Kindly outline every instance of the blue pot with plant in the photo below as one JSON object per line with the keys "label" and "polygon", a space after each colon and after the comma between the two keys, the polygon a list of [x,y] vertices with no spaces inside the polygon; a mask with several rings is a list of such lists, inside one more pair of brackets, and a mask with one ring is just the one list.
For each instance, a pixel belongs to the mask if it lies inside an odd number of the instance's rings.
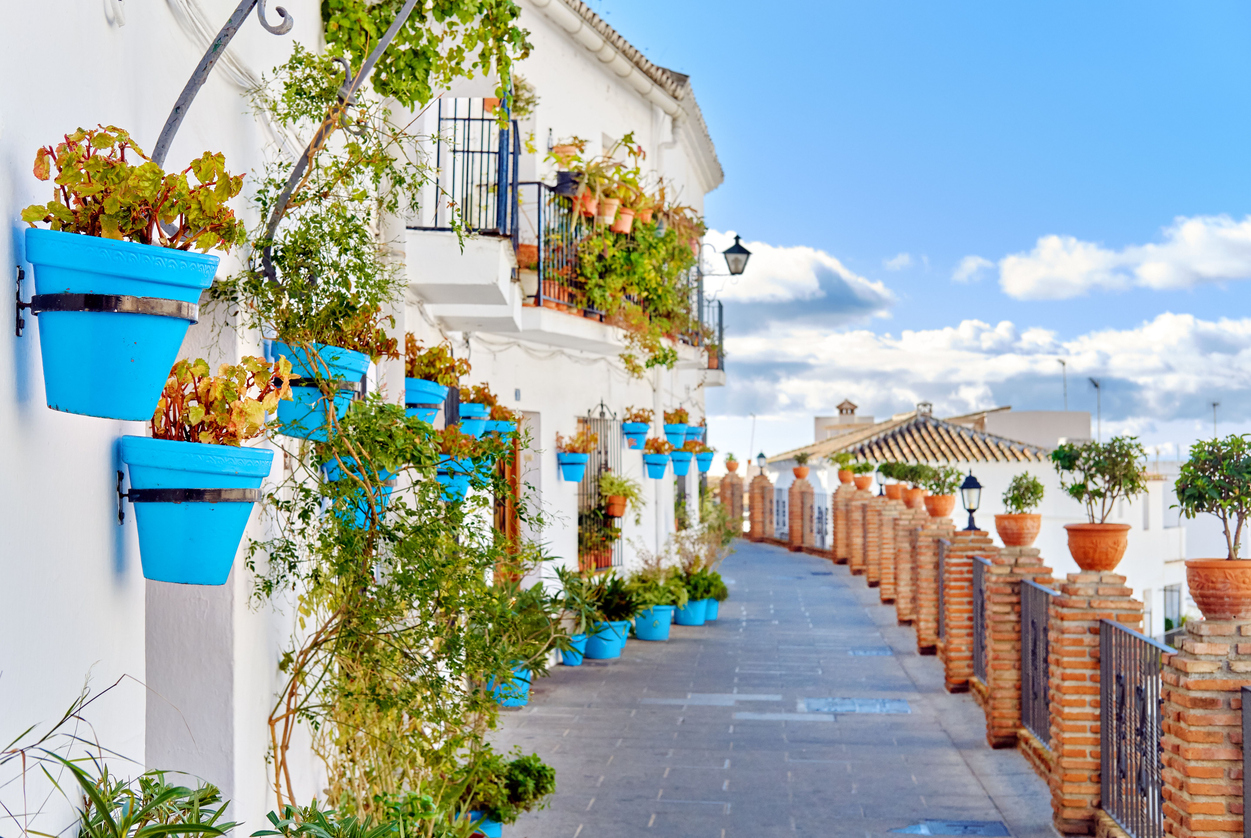
{"label": "blue pot with plant", "polygon": [[581,666],[585,654],[588,637],[584,632],[571,636],[570,641],[570,649],[562,650],[562,664],[566,666]]}
{"label": "blue pot with plant", "polygon": [[471,458],[447,458],[437,467],[436,478],[443,487],[443,497],[448,502],[460,502],[464,500],[470,487],[470,476],[473,471],[473,462]]}
{"label": "blue pot with plant", "polygon": [[428,423],[433,423],[440,408],[446,400],[449,388],[431,381],[415,378],[405,378],[405,394],[406,412],[408,416],[414,416]]}
{"label": "blue pot with plant", "polygon": [[493,819],[481,812],[472,810],[469,814],[469,818],[476,833],[480,833],[486,838],[502,838],[502,823]]}
{"label": "blue pot with plant", "polygon": [[719,611],[719,602],[715,599],[705,600],[705,621],[708,622],[716,621],[718,619]]}
{"label": "blue pot with plant", "polygon": [[518,667],[513,670],[513,674],[510,679],[501,683],[491,682],[492,693],[498,703],[504,707],[521,707],[527,704],[530,691],[532,676],[529,670],[524,667]]}
{"label": "blue pot with plant", "polygon": [[[395,483],[395,473],[381,467],[375,474],[362,475],[354,458],[344,457],[342,461],[350,475],[367,478],[368,482],[378,484],[378,494],[373,498],[378,518],[382,517],[388,505]],[[349,504],[353,515],[353,526],[358,529],[369,529],[371,510],[366,488],[357,480],[353,479],[348,485]],[[323,466],[327,480],[333,482],[343,479],[346,475],[337,460],[331,460]],[[346,517],[345,513],[335,512],[342,518]]]}
{"label": "blue pot with plant", "polygon": [[707,473],[710,469],[716,453],[710,450],[708,451],[702,451],[695,454],[695,459],[700,473]]}
{"label": "blue pot with plant", "polygon": [[624,422],[622,426],[625,439],[629,448],[637,450],[642,449],[650,427],[647,423],[637,422]]}
{"label": "blue pot with plant", "polygon": [[685,476],[688,472],[694,456],[693,452],[687,451],[675,450],[670,455],[673,465],[674,474],[678,476]]}
{"label": "blue pot with plant", "polygon": [[588,635],[585,650],[585,657],[592,660],[601,659],[614,659],[620,657],[624,647],[629,625],[628,621],[598,622]]}
{"label": "blue pot with plant", "polygon": [[643,458],[648,477],[652,479],[663,479],[665,476],[670,456],[667,454],[655,454],[649,453],[644,455]]}
{"label": "blue pot with plant", "polygon": [[459,409],[461,432],[479,439],[486,430],[490,409],[487,404],[461,403]]}
{"label": "blue pot with plant", "polygon": [[655,605],[637,614],[634,623],[635,635],[639,640],[650,641],[668,641],[675,605]]}
{"label": "blue pot with plant", "polygon": [[706,606],[707,600],[689,600],[684,607],[678,608],[675,613],[675,622],[682,626],[700,626],[705,623],[707,610]]}
{"label": "blue pot with plant", "polygon": [[588,454],[572,452],[558,452],[557,457],[563,481],[577,483],[582,481],[589,458]]}
{"label": "blue pot with plant", "polygon": [[703,442],[706,432],[706,427],[702,425],[689,425],[688,423],[685,438],[687,442]]}
{"label": "blue pot with plant", "polygon": [[427,348],[410,332],[405,337],[405,399],[408,416],[416,415],[424,421],[432,423],[446,400],[450,387],[458,384],[460,379],[472,370],[468,360],[454,358],[450,341]]}
{"label": "blue pot with plant", "polygon": [[[291,362],[294,376],[291,387],[293,400],[279,404],[278,417],[280,431],[283,435],[326,442],[330,419],[329,414],[332,401],[336,419],[344,416],[358,390],[360,380],[369,367],[370,358],[361,352],[319,343],[311,343],[307,349],[276,340],[271,347],[274,358],[284,357]],[[322,384],[333,394],[329,398],[323,393]]]}
{"label": "blue pot with plant", "polygon": [[[33,265],[34,295],[27,307],[38,329],[46,402],[51,409],[91,416],[127,420],[149,420],[191,323],[197,322],[200,294],[212,284],[219,258],[190,248],[228,250],[245,239],[245,229],[227,204],[242,188],[242,179],[230,177],[221,158],[207,153],[198,163],[194,184],[185,173],[139,171],[153,168],[123,130],[103,127],[73,131],[63,142],[37,150],[34,172],[37,179],[54,183],[52,201],[24,208],[20,217],[32,227],[25,232],[25,257]],[[24,332],[25,318],[18,322],[18,336]],[[142,178],[143,188],[132,186]]]}
{"label": "blue pot with plant", "polygon": [[685,444],[686,438],[687,425],[683,423],[670,423],[666,422],[663,427],[667,441],[676,448],[680,448]]}
{"label": "blue pot with plant", "polygon": [[485,430],[486,433],[494,433],[504,435],[517,432],[516,423],[508,420],[487,420]]}

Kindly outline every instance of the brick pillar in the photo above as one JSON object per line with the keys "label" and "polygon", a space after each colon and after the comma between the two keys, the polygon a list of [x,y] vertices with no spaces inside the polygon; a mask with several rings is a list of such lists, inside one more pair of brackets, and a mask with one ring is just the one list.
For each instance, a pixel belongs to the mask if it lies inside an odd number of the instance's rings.
{"label": "brick pillar", "polygon": [[939,539],[951,541],[954,536],[954,525],[950,518],[930,518],[918,533],[914,552],[916,597],[914,624],[919,654],[936,654],[938,617],[939,591],[938,567]]}
{"label": "brick pillar", "polygon": [[854,575],[861,575],[865,573],[866,567],[865,545],[866,547],[865,530],[866,512],[871,495],[866,491],[855,490],[848,503],[847,528],[848,552],[850,572]]}
{"label": "brick pillar", "polygon": [[815,544],[815,536],[813,522],[814,489],[806,478],[797,478],[788,489],[788,544],[791,551],[798,552]]}
{"label": "brick pillar", "polygon": [[879,531],[880,566],[880,582],[879,595],[881,603],[895,603],[897,596],[897,562],[898,546],[896,538],[896,523],[900,516],[909,511],[901,501],[886,498],[886,502],[879,507],[880,526]]}
{"label": "brick pillar", "polygon": [[1251,634],[1251,624],[1219,621],[1191,621],[1186,624],[1180,652],[1166,658],[1162,673],[1162,763],[1165,833],[1176,838],[1241,838],[1243,831],[1241,686],[1251,686],[1251,643],[1244,642]]}
{"label": "brick pillar", "polygon": [[952,693],[968,691],[973,668],[973,555],[991,558],[998,550],[986,532],[961,530],[954,534],[951,547],[945,556],[943,577],[940,583],[943,587],[943,637],[938,643],[938,653],[944,664],[946,689]]}
{"label": "brick pillar", "polygon": [[986,632],[987,682],[984,708],[987,722],[987,740],[992,748],[1016,747],[1022,722],[1021,707],[1021,579],[1029,579],[1040,584],[1051,585],[1051,570],[1044,565],[1037,547],[1013,547],[1000,550],[997,556],[986,556],[993,562],[986,575]]}
{"label": "brick pillar", "polygon": [[1137,630],[1142,622],[1142,604],[1133,598],[1124,576],[1108,572],[1084,572],[1069,574],[1050,603],[1048,660],[1050,677],[1051,738],[1053,768],[1050,780],[1055,828],[1065,834],[1092,834],[1095,830],[1096,811],[1100,800],[1100,663],[1099,632],[1101,619],[1115,620]]}
{"label": "brick pillar", "polygon": [[847,564],[850,558],[849,521],[849,507],[850,501],[855,492],[854,484],[848,483],[841,483],[836,491],[832,500],[832,520],[833,526],[832,543],[835,562],[841,564]]}
{"label": "brick pillar", "polygon": [[749,531],[749,538],[754,541],[761,541],[773,537],[773,502],[774,494],[772,482],[763,474],[759,474],[752,479],[749,488],[750,495],[749,514],[750,518]]}
{"label": "brick pillar", "polygon": [[743,479],[737,473],[729,472],[721,479],[719,490],[721,502],[731,520],[740,523],[735,533],[741,533],[741,524],[743,517]]}
{"label": "brick pillar", "polygon": [[905,508],[895,519],[895,574],[896,596],[895,601],[898,623],[904,625],[912,623],[915,618],[916,594],[915,580],[916,570],[915,552],[918,534],[929,518],[927,513]]}
{"label": "brick pillar", "polygon": [[865,517],[864,532],[864,557],[866,581],[869,587],[879,587],[881,580],[881,535],[882,525],[881,510],[889,500],[883,496],[873,496],[868,499],[864,513]]}

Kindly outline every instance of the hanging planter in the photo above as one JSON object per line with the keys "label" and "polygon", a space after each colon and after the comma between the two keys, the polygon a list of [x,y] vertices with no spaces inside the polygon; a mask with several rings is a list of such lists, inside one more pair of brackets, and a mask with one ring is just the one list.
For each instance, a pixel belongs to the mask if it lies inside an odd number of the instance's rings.
{"label": "hanging planter", "polygon": [[626,207],[621,207],[617,213],[617,217],[610,227],[611,231],[622,234],[631,234],[633,223],[636,215],[634,210]]}
{"label": "hanging planter", "polygon": [[686,441],[702,442],[706,434],[706,426],[700,425],[689,425],[688,423],[685,436]]}
{"label": "hanging planter", "polygon": [[425,422],[433,423],[440,408],[446,400],[449,388],[432,381],[416,378],[405,378],[405,394],[406,412],[408,416],[415,416]]}
{"label": "hanging planter", "polygon": [[664,454],[644,454],[643,459],[649,479],[664,479],[670,455]]}
{"label": "hanging planter", "polygon": [[[352,489],[350,505],[353,512],[353,526],[357,529],[368,529],[370,522],[370,504],[366,489],[354,480]],[[395,474],[385,469],[378,469],[376,479],[381,482],[378,494],[373,500],[377,507],[377,514],[380,519],[388,506],[395,484]],[[345,476],[337,461],[332,460],[323,465],[327,481],[338,481]],[[350,473],[371,481],[375,478],[371,475],[361,475],[353,458],[344,457],[343,461]],[[336,511],[336,515],[342,520],[347,516],[342,512]]]}
{"label": "hanging planter", "polygon": [[675,606],[671,605],[655,605],[639,613],[634,620],[635,635],[640,640],[658,642],[668,641],[670,633],[670,626],[673,621]]}
{"label": "hanging planter", "polygon": [[670,444],[679,449],[686,442],[687,425],[683,423],[670,423],[666,422],[663,427],[666,438]]}
{"label": "hanging planter", "polygon": [[694,454],[689,451],[677,450],[679,451],[673,451],[670,455],[673,465],[674,474],[677,476],[684,476],[688,473]]}
{"label": "hanging planter", "polygon": [[616,217],[620,204],[620,200],[616,198],[604,198],[599,201],[596,216],[599,223],[607,225],[612,225]]}
{"label": "hanging planter", "polygon": [[642,448],[646,439],[649,428],[649,424],[644,422],[628,422],[623,422],[622,429],[629,448],[637,450]]}
{"label": "hanging planter", "polygon": [[145,579],[182,584],[225,585],[254,505],[261,498],[260,483],[269,474],[274,452],[267,450],[124,435],[119,442],[120,460],[128,466],[131,490],[125,495],[135,506],[142,569]]}
{"label": "hanging planter", "polygon": [[583,191],[575,199],[574,203],[575,209],[579,214],[588,217],[593,217],[597,215],[599,201],[588,191]]}
{"label": "hanging planter", "polygon": [[588,427],[582,426],[574,437],[567,439],[560,433],[556,434],[555,442],[557,450],[557,458],[563,481],[568,482],[581,482],[584,476],[590,452],[595,451],[598,445],[598,435],[590,431]]}
{"label": "hanging planter", "polygon": [[590,455],[579,453],[562,451],[557,453],[557,458],[563,482],[581,482],[585,473],[587,463]]}
{"label": "hanging planter", "polygon": [[473,463],[471,458],[449,458],[440,465],[436,472],[436,478],[443,487],[443,496],[446,501],[452,503],[460,502],[464,500],[470,487],[470,476],[473,470]]}
{"label": "hanging planter", "polygon": [[294,377],[291,382],[293,401],[280,403],[278,410],[280,434],[319,441],[327,441],[327,429],[330,424],[329,411],[330,400],[323,394],[318,378],[333,392],[333,401],[336,417],[341,418],[346,412],[370,363],[370,358],[361,352],[313,342],[311,352],[276,340],[272,346],[272,355],[284,357],[291,361]]}
{"label": "hanging planter", "polygon": [[480,438],[486,430],[486,426],[491,406],[484,404],[466,403],[462,402],[459,407],[461,432],[476,438]]}

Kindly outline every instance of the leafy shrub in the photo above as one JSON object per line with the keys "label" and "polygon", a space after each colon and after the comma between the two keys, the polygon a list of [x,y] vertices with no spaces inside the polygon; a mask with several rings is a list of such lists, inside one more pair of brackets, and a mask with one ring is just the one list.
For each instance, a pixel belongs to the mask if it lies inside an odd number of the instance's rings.
{"label": "leafy shrub", "polygon": [[1227,558],[1233,560],[1239,557],[1241,535],[1246,519],[1251,513],[1251,449],[1246,435],[1234,434],[1218,440],[1201,440],[1191,446],[1189,459],[1182,467],[1180,475],[1175,484],[1178,509],[1188,518],[1193,518],[1199,513],[1213,514],[1221,521],[1227,544]]}
{"label": "leafy shrub", "polygon": [[449,387],[458,387],[461,378],[471,372],[471,366],[468,360],[454,358],[451,345],[447,342],[425,349],[412,333],[407,333],[405,347],[405,376],[430,381]]}
{"label": "leafy shrub", "polygon": [[522,813],[544,807],[546,799],[556,791],[556,777],[554,768],[545,764],[537,754],[523,755],[514,750],[518,756],[509,760],[489,749],[483,749],[463,768],[460,782],[465,787],[463,809],[481,812],[492,819],[504,824],[513,824]]}
{"label": "leafy shrub", "polygon": [[246,356],[236,365],[222,364],[216,377],[211,375],[207,362],[202,359],[176,361],[160,397],[151,424],[153,437],[160,439],[235,446],[264,434],[267,428],[266,415],[274,413],[280,400],[292,400],[290,388],[291,364],[284,357],[271,365],[261,357]]}
{"label": "leafy shrub", "polygon": [[626,407],[623,422],[650,424],[654,415],[654,411],[642,408]]}
{"label": "leafy shrub", "polygon": [[1039,506],[1044,496],[1044,486],[1038,478],[1027,472],[1014,476],[1003,496],[1003,503],[1008,514],[1026,514],[1031,512]]}
{"label": "leafy shrub", "polygon": [[684,408],[678,407],[671,411],[664,411],[664,420],[665,424],[687,424],[689,421],[689,412]]}
{"label": "leafy shrub", "polygon": [[660,438],[649,438],[645,441],[644,448],[644,453],[651,454],[666,455],[672,452],[675,448],[666,439]]}
{"label": "leafy shrub", "polygon": [[1146,490],[1143,468],[1146,452],[1134,436],[1116,436],[1108,442],[1064,443],[1053,450],[1050,457],[1060,477],[1062,487],[1068,495],[1084,505],[1090,523],[1104,523],[1111,513],[1118,498],[1131,498]]}
{"label": "leafy shrub", "polygon": [[924,466],[929,471],[924,483],[932,494],[942,496],[955,494],[962,482],[963,478],[961,470],[952,466]]}
{"label": "leafy shrub", "polygon": [[811,452],[797,452],[793,458],[797,466],[806,466],[811,458]]}
{"label": "leafy shrub", "polygon": [[583,426],[572,438],[565,438],[559,431],[556,435],[555,442],[557,450],[563,453],[589,454],[595,451],[598,444],[598,435],[590,431],[588,427]]}

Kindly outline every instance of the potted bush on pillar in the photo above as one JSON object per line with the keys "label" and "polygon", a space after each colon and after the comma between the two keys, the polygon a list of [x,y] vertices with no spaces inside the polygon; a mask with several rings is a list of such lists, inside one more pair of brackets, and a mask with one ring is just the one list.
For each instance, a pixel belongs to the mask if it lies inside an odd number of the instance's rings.
{"label": "potted bush on pillar", "polygon": [[932,493],[923,498],[924,505],[931,518],[950,517],[955,505],[955,494],[963,478],[960,470],[951,466],[928,467],[928,473],[925,477],[926,487]]}
{"label": "potted bush on pillar", "polygon": [[910,509],[924,509],[924,499],[927,493],[926,487],[930,481],[933,470],[928,464],[913,463],[900,465],[894,474],[901,480],[911,485],[903,491],[903,498],[906,506]]}
{"label": "potted bush on pillar", "polygon": [[1033,512],[1042,502],[1044,495],[1044,486],[1038,478],[1027,472],[1015,475],[1003,496],[1003,504],[1008,513],[995,515],[996,531],[1006,547],[1028,547],[1032,545],[1040,531],[1041,523],[1041,515]]}
{"label": "potted bush on pillar", "polygon": [[566,439],[561,433],[556,433],[557,458],[563,480],[567,482],[579,482],[583,479],[590,454],[595,451],[598,444],[598,436],[584,426],[571,438]]}
{"label": "potted bush on pillar", "polygon": [[905,488],[905,484],[899,481],[899,469],[904,464],[893,462],[883,462],[878,467],[878,474],[887,479],[897,481],[892,483],[886,483],[883,488],[885,496],[889,499],[902,501]]}
{"label": "potted bush on pillar", "polygon": [[408,415],[414,415],[426,422],[433,423],[439,409],[445,403],[450,387],[458,387],[462,377],[470,373],[471,367],[467,360],[453,357],[451,344],[447,342],[426,349],[411,333],[407,333],[405,341],[405,402]]}
{"label": "potted bush on pillar", "polygon": [[1135,437],[1117,436],[1108,442],[1064,443],[1052,452],[1051,459],[1059,473],[1062,489],[1086,508],[1088,523],[1065,525],[1071,555],[1083,571],[1112,571],[1125,554],[1129,524],[1107,523],[1118,499],[1130,499],[1146,490],[1143,469],[1145,451]]}
{"label": "potted bush on pillar", "polygon": [[864,462],[850,464],[850,470],[853,475],[853,479],[857,490],[864,491],[868,491],[872,485],[873,481],[873,474],[877,468],[874,463]]}
{"label": "potted bush on pillar", "polygon": [[837,467],[838,478],[841,484],[849,484],[853,483],[855,473],[852,467],[854,464],[854,456],[848,452],[838,452],[827,456],[827,462]]}
{"label": "potted bush on pillar", "polygon": [[811,457],[811,452],[797,452],[793,458],[796,464],[792,471],[796,479],[806,479],[810,470],[808,464]]}
{"label": "potted bush on pillar", "polygon": [[220,259],[206,252],[212,249],[227,251],[244,240],[246,231],[227,204],[242,188],[242,177],[228,174],[222,154],[205,153],[182,172],[166,174],[141,151],[123,129],[102,126],[68,133],[60,143],[37,150],[33,172],[40,181],[55,180],[51,202],[24,208],[26,258],[34,267],[35,294],[29,306],[37,316],[46,400],[50,408],[77,414],[127,420],[149,420],[190,325],[197,320],[200,294],[211,285]]}
{"label": "potted bush on pillar", "polygon": [[628,447],[632,449],[642,449],[649,430],[653,415],[653,411],[631,407],[627,407],[624,415],[623,428],[623,434],[627,441]]}
{"label": "potted bush on pillar", "polygon": [[206,585],[224,585],[264,478],[270,472],[273,450],[243,447],[243,443],[266,434],[266,414],[272,414],[281,400],[290,398],[291,364],[283,359],[271,365],[262,358],[244,357],[238,365],[222,365],[215,377],[203,359],[177,361],[170,373],[151,422],[152,437],[125,436],[119,441],[120,457],[131,474],[128,497],[135,506],[142,568],[145,578],[165,582]]}
{"label": "potted bush on pillar", "polygon": [[643,459],[649,478],[663,480],[673,447],[668,441],[657,438],[648,438],[645,443]]}
{"label": "potted bush on pillar", "polygon": [[724,462],[728,473],[735,473],[739,466],[739,462],[734,454],[731,452],[725,455]]}
{"label": "potted bush on pillar", "polygon": [[1246,519],[1251,513],[1251,448],[1246,435],[1231,435],[1222,439],[1196,442],[1191,446],[1189,459],[1183,466],[1176,484],[1177,506],[1186,518],[1193,518],[1199,513],[1213,514],[1222,522],[1228,554],[1224,559],[1194,559],[1186,561],[1187,582],[1192,597],[1205,618],[1211,620],[1251,620],[1251,560],[1240,558],[1241,537]]}

